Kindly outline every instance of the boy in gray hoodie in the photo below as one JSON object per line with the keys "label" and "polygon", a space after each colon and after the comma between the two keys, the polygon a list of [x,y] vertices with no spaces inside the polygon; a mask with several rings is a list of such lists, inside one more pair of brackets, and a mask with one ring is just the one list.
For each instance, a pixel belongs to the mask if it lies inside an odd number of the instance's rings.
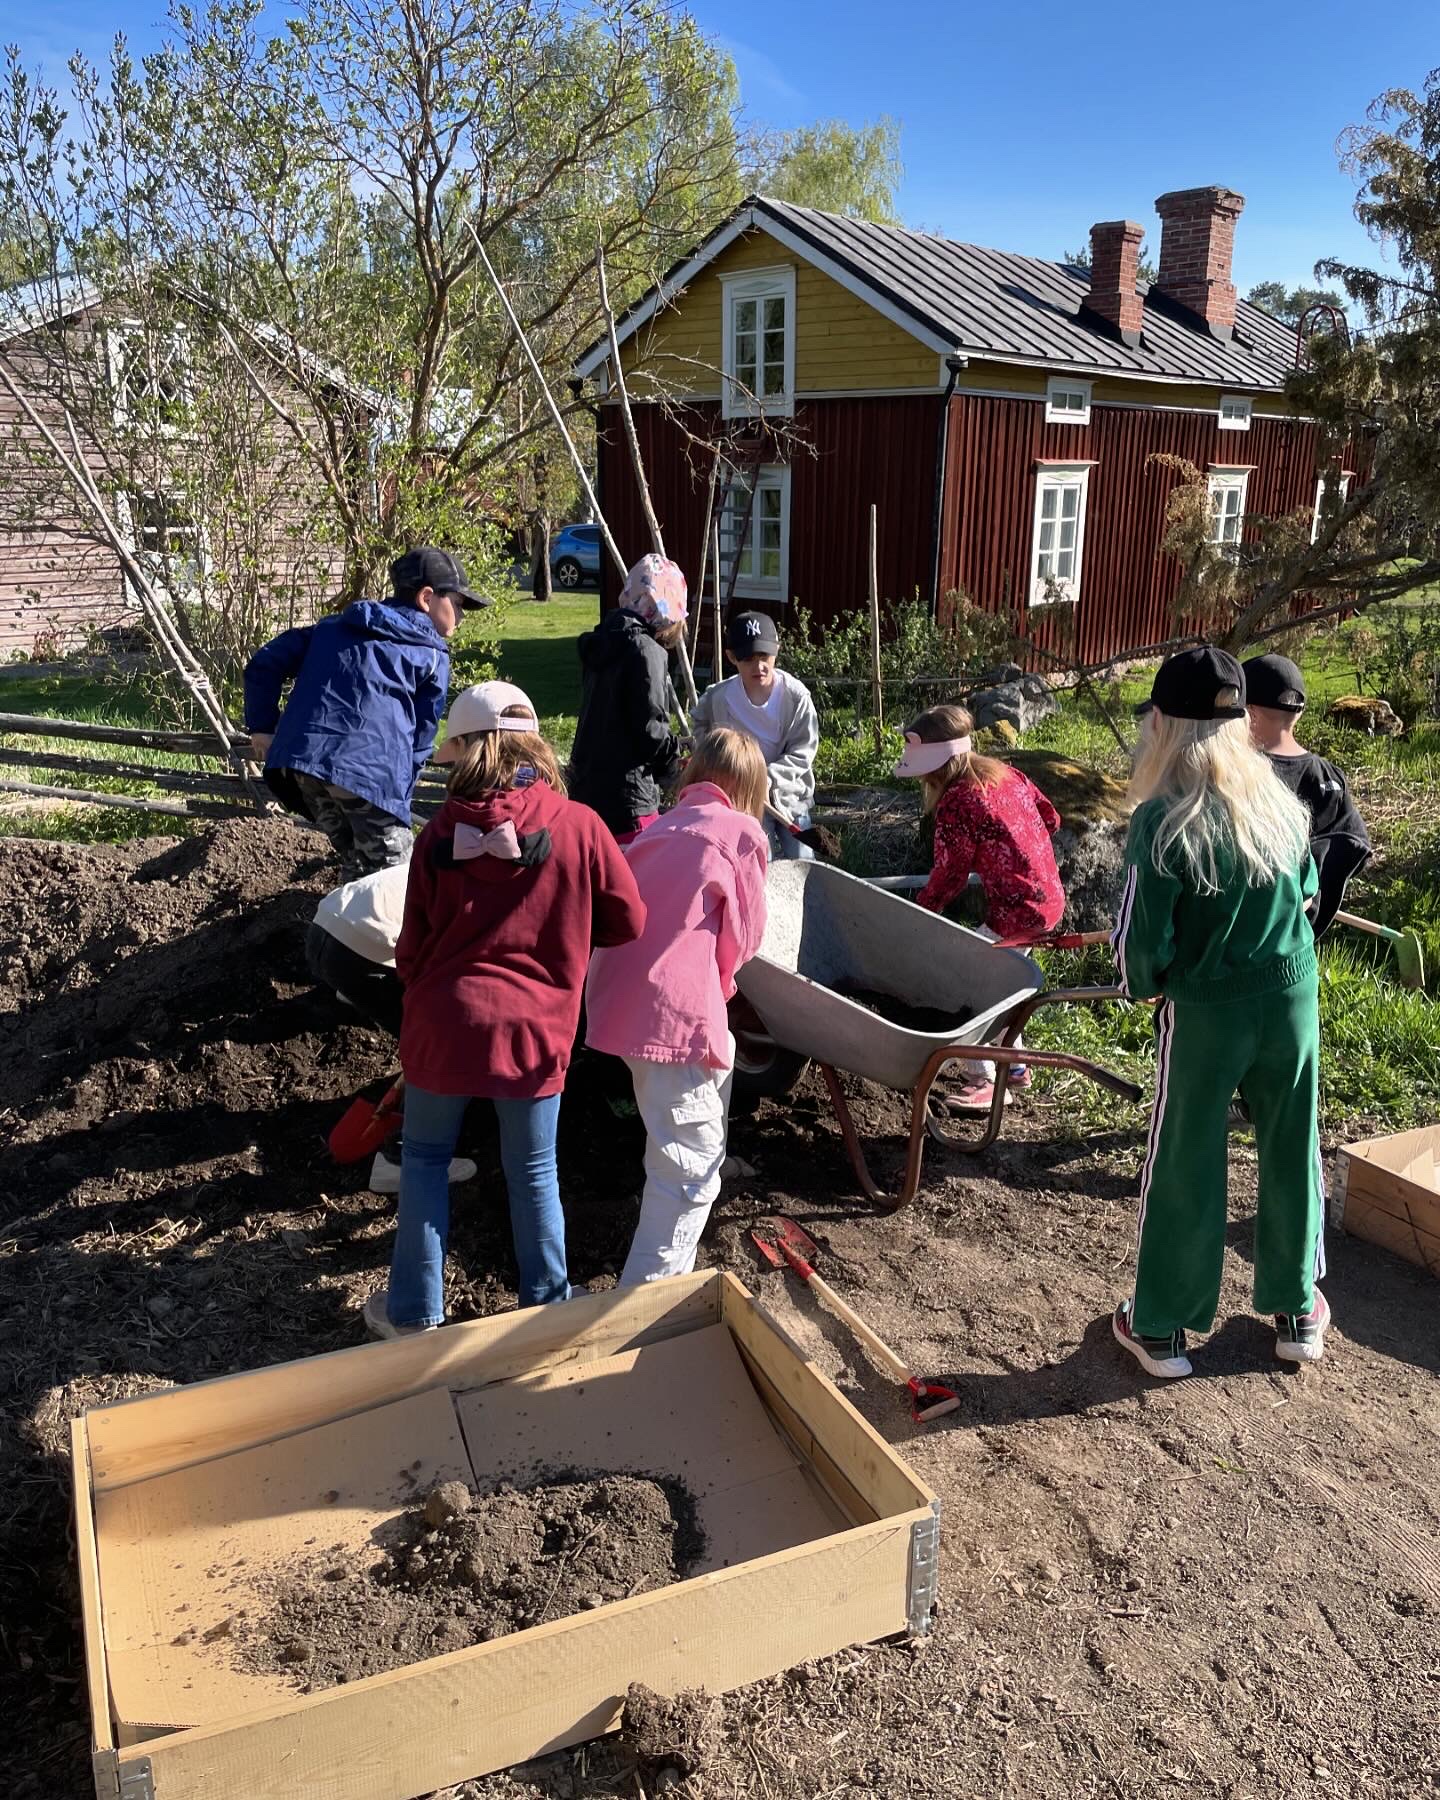
{"label": "boy in gray hoodie", "polygon": [[[694,710],[694,733],[697,743],[710,731],[723,727],[741,730],[758,742],[768,766],[770,806],[799,831],[809,828],[815,791],[814,765],[819,743],[818,716],[809,690],[797,678],[777,666],[779,635],[774,621],[764,613],[753,611],[732,616],[726,628],[726,657],[737,673],[708,687]],[[809,860],[814,853],[774,818],[764,820],[772,857]]]}

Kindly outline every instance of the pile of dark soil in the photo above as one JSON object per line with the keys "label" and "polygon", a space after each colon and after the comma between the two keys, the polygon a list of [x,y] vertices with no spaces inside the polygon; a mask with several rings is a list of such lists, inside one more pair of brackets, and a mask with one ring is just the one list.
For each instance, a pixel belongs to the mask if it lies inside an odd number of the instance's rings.
{"label": "pile of dark soil", "polygon": [[236,1634],[237,1661],[250,1671],[289,1673],[304,1692],[327,1688],[410,1664],[683,1580],[704,1547],[689,1493],[673,1478],[574,1474],[522,1488],[503,1486],[476,1500],[460,1482],[445,1482],[399,1519],[378,1560],[354,1567],[335,1557],[321,1557],[278,1587],[271,1611]]}
{"label": "pile of dark soil", "polygon": [[973,1015],[973,1008],[963,1007],[956,1010],[939,1009],[911,1003],[894,995],[844,982],[832,990],[891,1023],[911,1031],[935,1034],[956,1034],[967,1024]]}

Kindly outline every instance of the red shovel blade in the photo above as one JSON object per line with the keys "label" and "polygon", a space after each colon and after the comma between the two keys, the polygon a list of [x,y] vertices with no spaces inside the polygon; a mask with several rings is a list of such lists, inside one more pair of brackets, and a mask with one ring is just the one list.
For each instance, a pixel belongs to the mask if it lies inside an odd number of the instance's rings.
{"label": "red shovel blade", "polygon": [[354,1100],[329,1134],[328,1147],[334,1160],[342,1164],[354,1163],[381,1149],[400,1123],[403,1083],[402,1077],[390,1087],[378,1103],[360,1097]]}

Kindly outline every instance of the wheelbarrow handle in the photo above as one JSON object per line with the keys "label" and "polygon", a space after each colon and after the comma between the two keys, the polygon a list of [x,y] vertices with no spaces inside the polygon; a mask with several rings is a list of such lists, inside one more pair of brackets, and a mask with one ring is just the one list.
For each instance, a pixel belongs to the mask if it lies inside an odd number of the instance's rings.
{"label": "wheelbarrow handle", "polygon": [[1078,933],[1063,933],[1003,939],[996,943],[995,948],[1016,949],[1029,948],[1078,949],[1112,942],[1110,929]]}

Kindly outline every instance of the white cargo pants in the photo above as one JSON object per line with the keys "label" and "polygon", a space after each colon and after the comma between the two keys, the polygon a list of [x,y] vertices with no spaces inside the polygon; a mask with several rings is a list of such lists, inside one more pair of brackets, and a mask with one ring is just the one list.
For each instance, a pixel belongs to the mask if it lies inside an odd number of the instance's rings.
{"label": "white cargo pants", "polygon": [[676,1065],[626,1058],[632,1077],[637,1107],[646,1130],[645,1179],[639,1223],[618,1285],[625,1287],[693,1270],[699,1240],[721,1186],[721,1167],[725,1157],[734,1044],[730,1039],[731,1068],[719,1069],[698,1065]]}

